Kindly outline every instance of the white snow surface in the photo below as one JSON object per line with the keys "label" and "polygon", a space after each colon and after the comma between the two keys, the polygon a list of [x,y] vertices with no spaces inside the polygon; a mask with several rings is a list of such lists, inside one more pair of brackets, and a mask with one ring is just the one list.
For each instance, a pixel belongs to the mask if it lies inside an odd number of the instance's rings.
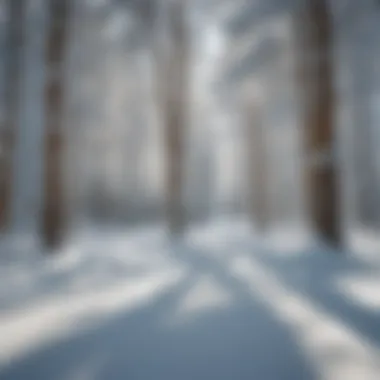
{"label": "white snow surface", "polygon": [[278,229],[259,239],[245,221],[228,218],[193,227],[183,239],[171,242],[160,224],[131,229],[116,228],[100,229],[91,228],[72,239],[60,252],[48,257],[42,255],[25,239],[3,241],[0,275],[0,379],[76,380],[93,379],[131,380],[170,379],[249,379],[276,380],[281,379],[378,380],[380,371],[380,262],[373,256],[359,252],[339,252],[313,247],[305,234],[294,229]]}

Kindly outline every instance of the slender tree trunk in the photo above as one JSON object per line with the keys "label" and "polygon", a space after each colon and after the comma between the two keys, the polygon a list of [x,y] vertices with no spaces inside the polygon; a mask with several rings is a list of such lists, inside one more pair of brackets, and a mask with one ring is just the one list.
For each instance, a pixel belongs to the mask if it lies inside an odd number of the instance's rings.
{"label": "slender tree trunk", "polygon": [[15,140],[17,131],[16,131],[19,109],[19,104],[21,69],[22,58],[23,26],[25,5],[24,0],[6,0],[7,21],[6,28],[6,58],[4,82],[5,89],[4,108],[4,117],[1,122],[0,137],[0,229],[3,230],[9,225],[10,217],[10,206],[12,195],[12,162]]}
{"label": "slender tree trunk", "polygon": [[354,47],[352,48],[350,60],[353,85],[353,103],[351,107],[353,123],[353,133],[355,173],[356,197],[356,210],[358,221],[368,227],[375,227],[379,222],[379,212],[377,200],[379,196],[378,191],[376,168],[376,155],[374,149],[376,145],[375,136],[372,129],[371,98],[373,93],[376,69],[375,46],[362,48],[363,44],[373,38],[369,35],[364,35],[359,37],[353,38]]}
{"label": "slender tree trunk", "polygon": [[267,163],[265,133],[259,113],[260,111],[258,106],[253,99],[245,106],[246,124],[246,135],[247,169],[248,183],[249,187],[248,192],[248,208],[252,219],[260,231],[265,230],[268,224],[268,199],[269,195],[268,186],[268,180],[267,176],[268,172]]}
{"label": "slender tree trunk", "polygon": [[301,28],[296,32],[299,39],[299,47],[302,52],[302,60],[299,65],[301,101],[306,102],[303,106],[304,113],[302,121],[306,140],[306,154],[308,158],[306,173],[308,197],[312,222],[317,233],[326,241],[336,246],[341,244],[340,216],[338,178],[338,172],[334,142],[334,125],[335,99],[333,85],[332,29],[328,6],[326,0],[307,0],[303,15],[298,15],[297,25]]}
{"label": "slender tree trunk", "polygon": [[183,0],[175,0],[170,5],[168,9],[168,24],[170,42],[169,59],[167,59],[163,68],[167,74],[162,77],[166,80],[164,93],[166,97],[166,101],[164,105],[165,131],[165,135],[167,158],[167,174],[166,178],[167,204],[167,215],[170,232],[176,234],[183,232],[185,221],[184,192],[184,149],[185,127],[186,122],[187,90],[188,39],[185,18],[185,8]]}
{"label": "slender tree trunk", "polygon": [[49,0],[49,17],[48,38],[46,52],[46,61],[48,76],[45,91],[45,109],[46,121],[45,140],[44,144],[45,148],[45,158],[44,163],[45,167],[44,182],[43,233],[43,238],[45,245],[49,248],[53,248],[60,244],[63,236],[65,219],[64,213],[63,174],[63,165],[64,135],[62,129],[64,86],[64,59],[66,48],[69,0]]}

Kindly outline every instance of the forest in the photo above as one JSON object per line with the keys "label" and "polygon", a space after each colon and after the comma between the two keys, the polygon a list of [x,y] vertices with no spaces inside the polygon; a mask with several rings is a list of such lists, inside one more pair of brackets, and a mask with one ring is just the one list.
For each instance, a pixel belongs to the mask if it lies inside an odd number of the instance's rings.
{"label": "forest", "polygon": [[380,368],[380,151],[377,145],[380,141],[380,1],[369,0],[0,0],[0,337],[0,379],[74,380],[79,379],[226,379],[299,380],[378,379]]}

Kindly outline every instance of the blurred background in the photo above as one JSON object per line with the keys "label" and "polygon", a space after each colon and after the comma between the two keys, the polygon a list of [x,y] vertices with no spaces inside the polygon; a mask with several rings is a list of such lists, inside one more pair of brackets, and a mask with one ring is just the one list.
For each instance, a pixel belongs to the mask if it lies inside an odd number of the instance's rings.
{"label": "blurred background", "polygon": [[[380,113],[380,1],[371,0],[0,0],[0,341],[0,379],[212,379],[377,379],[379,371],[380,322],[380,152]],[[212,313],[187,326],[195,311]],[[167,312],[178,303],[175,318]]]}

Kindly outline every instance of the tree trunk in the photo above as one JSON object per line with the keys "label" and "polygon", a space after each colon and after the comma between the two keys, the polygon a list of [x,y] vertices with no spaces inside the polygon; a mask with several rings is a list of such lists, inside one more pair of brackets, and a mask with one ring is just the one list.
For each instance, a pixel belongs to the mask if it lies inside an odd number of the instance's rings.
{"label": "tree trunk", "polygon": [[265,230],[268,224],[268,199],[269,195],[268,186],[268,172],[267,163],[265,133],[259,113],[260,111],[258,106],[253,100],[246,104],[245,117],[246,115],[246,140],[247,172],[249,189],[248,190],[248,207],[251,218],[255,223],[259,231]]}
{"label": "tree trunk", "polygon": [[379,223],[378,192],[378,188],[376,168],[376,156],[374,148],[376,146],[375,135],[372,130],[373,127],[371,109],[371,102],[376,79],[375,76],[376,65],[375,46],[366,47],[366,43],[373,37],[365,34],[352,39],[354,46],[351,50],[351,57],[349,57],[351,66],[351,73],[353,84],[353,102],[351,106],[353,125],[353,134],[355,173],[356,199],[356,216],[359,222],[367,227],[374,228]]}
{"label": "tree trunk", "polygon": [[64,135],[62,130],[63,108],[64,84],[64,59],[66,48],[69,0],[49,0],[49,17],[48,38],[46,51],[47,79],[45,91],[45,112],[46,118],[45,135],[44,186],[43,229],[43,239],[46,247],[51,248],[57,247],[61,242],[63,236],[65,219],[64,213],[63,174],[63,165]]}
{"label": "tree trunk", "polygon": [[12,195],[12,162],[16,133],[17,123],[19,111],[21,67],[22,57],[21,58],[23,40],[24,0],[6,0],[7,21],[6,26],[6,57],[4,81],[4,116],[1,122],[0,137],[0,229],[3,230],[9,225],[10,217],[10,206]]}
{"label": "tree trunk", "polygon": [[167,161],[166,189],[167,195],[167,215],[170,233],[179,234],[183,232],[185,221],[184,192],[184,145],[186,117],[187,96],[186,98],[187,88],[188,38],[186,29],[184,1],[176,0],[169,5],[168,12],[168,24],[170,44],[169,56],[162,67],[166,73],[160,80],[166,80],[162,87],[166,87],[164,93],[166,100],[164,106],[165,139],[166,143]]}
{"label": "tree trunk", "polygon": [[334,126],[335,100],[333,84],[332,28],[328,7],[325,0],[307,0],[303,15],[298,15],[297,23],[300,28],[297,32],[302,57],[299,68],[299,76],[302,95],[300,100],[305,102],[302,107],[304,112],[302,122],[304,131],[307,161],[306,176],[306,183],[312,223],[316,231],[324,240],[333,245],[337,246],[341,244],[340,217],[337,158],[334,143]]}

